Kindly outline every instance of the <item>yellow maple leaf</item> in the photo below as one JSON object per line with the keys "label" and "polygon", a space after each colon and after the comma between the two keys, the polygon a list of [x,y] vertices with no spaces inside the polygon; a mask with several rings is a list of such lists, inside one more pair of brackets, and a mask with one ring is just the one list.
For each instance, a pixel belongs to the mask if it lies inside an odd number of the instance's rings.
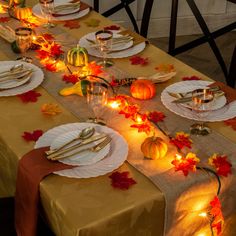
{"label": "yellow maple leaf", "polygon": [[43,104],[41,107],[41,111],[43,114],[50,115],[55,115],[61,113],[62,111],[57,104],[53,104],[49,103],[47,104]]}

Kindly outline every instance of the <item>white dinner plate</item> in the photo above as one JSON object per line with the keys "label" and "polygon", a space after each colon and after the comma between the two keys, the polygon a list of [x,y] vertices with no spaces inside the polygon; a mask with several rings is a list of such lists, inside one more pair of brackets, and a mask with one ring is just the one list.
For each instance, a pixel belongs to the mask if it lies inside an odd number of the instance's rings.
{"label": "white dinner plate", "polygon": [[[86,15],[90,12],[90,9],[88,8],[83,10],[82,10],[76,13],[77,12],[68,15],[53,17],[55,16],[51,16],[51,21],[61,21],[72,20],[80,18]],[[46,19],[45,18],[42,14],[40,6],[40,5],[38,2],[32,9],[33,14],[37,17],[42,19]],[[55,0],[54,4],[57,5],[64,4],[70,2],[67,0]]]}
{"label": "white dinner plate", "polygon": [[230,119],[236,116],[236,101],[229,103],[231,104],[226,104],[226,100],[225,96],[224,96],[217,98],[215,104],[212,108],[212,110],[207,112],[207,116],[203,117],[205,116],[200,117],[197,113],[197,112],[191,110],[189,107],[185,107],[186,105],[175,103],[172,101],[176,99],[168,94],[168,92],[186,92],[194,90],[200,88],[204,88],[211,84],[213,82],[204,81],[198,80],[200,81],[184,81],[172,84],[162,91],[161,98],[161,100],[165,107],[176,114],[189,119],[194,120],[208,121],[209,122],[221,121],[225,120]]}
{"label": "white dinner plate", "polygon": [[[53,12],[56,14],[63,16],[63,15],[72,14],[78,12],[80,10],[80,6],[78,4],[78,7],[73,9],[74,8],[69,9],[68,7],[66,10],[66,8],[59,11]],[[55,7],[60,6],[65,4],[66,3],[54,2],[54,10],[55,8]]]}
{"label": "white dinner plate", "polygon": [[54,172],[56,174],[73,178],[85,178],[94,177],[106,174],[111,172],[116,169],[123,164],[127,157],[128,153],[128,146],[126,141],[119,133],[108,127],[95,124],[87,123],[70,123],[72,124],[67,124],[59,126],[49,130],[42,135],[35,144],[35,148],[38,148],[52,145],[55,139],[56,139],[61,135],[72,131],[84,129],[86,127],[91,126],[95,128],[96,132],[101,133],[105,133],[109,135],[112,139],[110,145],[110,149],[109,153],[106,157],[99,161],[95,163],[90,165],[82,166],[75,167],[71,169]]}
{"label": "white dinner plate", "polygon": [[[64,159],[60,159],[59,161],[65,164],[79,166],[86,165],[90,165],[95,163],[99,161],[108,155],[110,148],[110,144],[106,145],[103,149],[97,152],[85,151],[82,152],[78,154],[72,155],[74,153],[82,149],[86,149],[98,144],[105,139],[102,139],[83,146],[77,149],[70,152],[65,153],[64,156],[67,155],[71,155],[73,156]],[[50,150],[53,150],[61,147],[68,142],[69,142],[74,139],[79,135],[82,130],[83,129],[76,129],[78,130],[71,131],[58,136],[52,143],[50,146]],[[97,131],[94,135],[98,135]],[[68,145],[69,148],[72,145]],[[76,143],[77,142],[73,143],[76,144]]]}
{"label": "white dinner plate", "polygon": [[[113,46],[112,50],[113,51],[107,54],[107,58],[123,58],[135,55],[144,50],[147,43],[143,42],[134,46],[133,45],[133,41],[131,41],[125,44]],[[97,32],[93,32],[83,36],[79,41],[79,45],[82,47],[85,47],[90,55],[102,58],[102,55],[98,48],[93,46],[87,39],[94,40],[95,40],[95,33]],[[117,33],[114,33],[113,37],[119,37],[122,36]]]}
{"label": "white dinner plate", "polygon": [[44,78],[44,74],[42,70],[38,67],[33,64],[19,61],[1,61],[0,64],[0,71],[4,70],[6,67],[10,67],[9,68],[15,65],[22,64],[25,68],[29,68],[33,70],[33,72],[29,80],[24,83],[23,84],[16,87],[12,86],[14,87],[7,89],[1,89],[0,92],[0,97],[3,96],[13,96],[28,92],[29,91],[37,87],[42,83]]}
{"label": "white dinner plate", "polygon": [[[25,78],[19,79],[10,79],[3,81],[0,80],[0,89],[8,89],[17,87],[24,84],[28,81],[30,80],[31,76],[30,74],[29,76],[25,76]],[[10,70],[12,66],[8,65],[4,66],[0,66],[0,73],[5,71],[9,71]],[[19,74],[18,78],[20,76]],[[24,68],[27,69],[29,68]],[[27,73],[26,71],[25,73]]]}

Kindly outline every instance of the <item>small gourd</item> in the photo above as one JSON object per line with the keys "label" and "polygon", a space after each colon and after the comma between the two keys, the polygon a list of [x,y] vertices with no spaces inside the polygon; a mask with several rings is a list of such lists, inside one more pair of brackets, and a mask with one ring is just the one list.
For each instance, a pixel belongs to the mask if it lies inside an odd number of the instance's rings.
{"label": "small gourd", "polygon": [[135,98],[139,99],[144,100],[150,99],[154,97],[156,93],[156,89],[155,85],[152,81],[145,79],[140,79],[135,81],[131,84],[130,90],[131,94],[134,98]]}
{"label": "small gourd", "polygon": [[32,16],[32,9],[28,7],[25,6],[25,0],[10,0],[9,6],[10,6],[8,10],[10,16],[19,20],[23,20],[28,18],[28,17]]}
{"label": "small gourd", "polygon": [[145,139],[141,146],[141,150],[145,157],[148,158],[153,159],[153,160],[162,158],[166,155],[168,148],[167,144],[165,142],[162,138],[153,136],[154,137],[149,137]]}
{"label": "small gourd", "polygon": [[65,88],[60,91],[59,94],[63,96],[67,96],[69,95],[76,94],[80,96],[85,96],[87,93],[87,86],[91,83],[87,80],[82,80],[78,82],[77,83],[70,87]]}
{"label": "small gourd", "polygon": [[79,47],[78,44],[76,48],[72,48],[72,49],[68,51],[67,55],[67,59],[68,63],[74,66],[87,66],[88,64],[88,53],[86,49],[82,47]]}

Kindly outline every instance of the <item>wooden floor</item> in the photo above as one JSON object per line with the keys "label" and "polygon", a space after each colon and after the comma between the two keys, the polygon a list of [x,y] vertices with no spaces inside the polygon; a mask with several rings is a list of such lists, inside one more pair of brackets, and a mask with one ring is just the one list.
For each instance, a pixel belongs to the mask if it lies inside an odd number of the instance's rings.
{"label": "wooden floor", "polygon": [[[225,78],[221,69],[208,43],[199,46],[193,49],[187,51],[176,56],[175,57],[194,68],[213,79],[219,81],[225,82]],[[229,67],[231,59],[236,42],[236,32],[230,32],[216,39],[217,45],[219,48],[227,66]],[[168,48],[168,38],[160,38],[156,39],[150,39],[151,43],[167,52]],[[176,42],[176,46],[181,45],[199,37],[200,36],[178,36]]]}

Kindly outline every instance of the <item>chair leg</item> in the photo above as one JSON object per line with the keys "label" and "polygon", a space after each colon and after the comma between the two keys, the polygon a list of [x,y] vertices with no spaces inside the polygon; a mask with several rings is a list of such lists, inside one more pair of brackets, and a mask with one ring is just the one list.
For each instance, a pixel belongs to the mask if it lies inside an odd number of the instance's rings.
{"label": "chair leg", "polygon": [[176,34],[177,21],[178,7],[178,0],[172,0],[171,18],[170,24],[169,41],[169,46],[168,53],[172,55],[173,52],[175,48]]}
{"label": "chair leg", "polygon": [[227,78],[227,74],[228,74],[226,65],[220,52],[219,49],[216,44],[213,37],[208,28],[199,10],[194,1],[195,0],[186,0],[194,15],[201,29],[206,37],[207,37],[207,41],[212,49],[217,59],[226,78]]}
{"label": "chair leg", "polygon": [[228,86],[229,84],[229,86],[234,88],[235,87],[236,77],[236,46],[235,46],[233,54],[230,65],[229,72],[229,73],[226,80],[227,84]]}
{"label": "chair leg", "polygon": [[99,12],[99,0],[94,0],[93,7],[96,12]]}
{"label": "chair leg", "polygon": [[142,36],[146,38],[148,33],[149,24],[150,18],[151,13],[154,0],[146,0],[146,2],[144,8],[142,20],[141,24],[140,33]]}

